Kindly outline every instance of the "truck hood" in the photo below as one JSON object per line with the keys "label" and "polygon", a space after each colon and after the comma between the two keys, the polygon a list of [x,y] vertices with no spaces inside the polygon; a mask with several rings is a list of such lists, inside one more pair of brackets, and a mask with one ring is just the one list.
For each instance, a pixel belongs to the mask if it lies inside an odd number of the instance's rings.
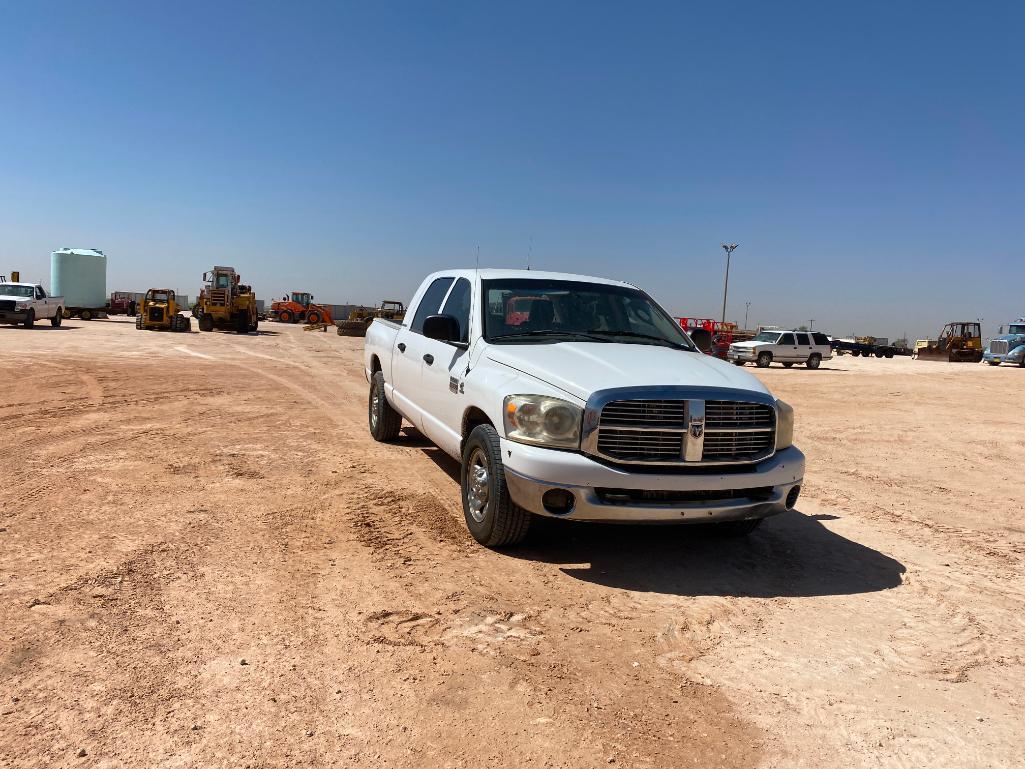
{"label": "truck hood", "polygon": [[732,342],[731,347],[739,349],[753,349],[762,345],[773,344],[769,342],[759,342],[751,340],[739,342],[733,343]]}
{"label": "truck hood", "polygon": [[707,355],[651,345],[610,343],[565,342],[550,344],[491,345],[487,353],[488,358],[556,387],[585,401],[594,392],[610,388],[638,386],[690,386],[732,388],[769,394],[768,390],[756,377],[739,367]]}

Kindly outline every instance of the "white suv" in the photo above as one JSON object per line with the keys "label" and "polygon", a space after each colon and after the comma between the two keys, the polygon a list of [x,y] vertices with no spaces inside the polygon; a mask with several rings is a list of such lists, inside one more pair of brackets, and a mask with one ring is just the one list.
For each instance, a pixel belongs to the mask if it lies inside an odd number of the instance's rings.
{"label": "white suv", "polygon": [[822,361],[832,359],[832,350],[828,336],[818,332],[788,331],[780,330],[763,330],[753,340],[735,343],[730,346],[727,356],[730,361],[739,366],[752,361],[759,367],[767,367],[774,362],[782,363],[788,369],[796,363],[802,363],[811,369],[817,369]]}

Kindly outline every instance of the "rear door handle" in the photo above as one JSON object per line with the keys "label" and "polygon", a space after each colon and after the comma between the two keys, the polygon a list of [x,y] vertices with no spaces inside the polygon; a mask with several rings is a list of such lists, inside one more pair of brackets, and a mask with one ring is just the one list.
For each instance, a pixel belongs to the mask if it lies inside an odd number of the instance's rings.
{"label": "rear door handle", "polygon": [[400,343],[396,346],[400,352],[404,352],[406,348],[406,344],[404,343]]}
{"label": "rear door handle", "polygon": [[430,354],[424,354],[423,359],[427,365],[432,365],[434,361],[434,356]]}

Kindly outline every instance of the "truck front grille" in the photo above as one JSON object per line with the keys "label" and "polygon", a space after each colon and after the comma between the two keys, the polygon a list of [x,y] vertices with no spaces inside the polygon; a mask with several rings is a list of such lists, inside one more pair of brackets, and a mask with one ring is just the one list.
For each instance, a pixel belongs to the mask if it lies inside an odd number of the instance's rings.
{"label": "truck front grille", "polygon": [[5,311],[12,311],[16,310],[16,300],[0,300],[0,310]]}
{"label": "truck front grille", "polygon": [[164,319],[164,308],[160,307],[150,307],[149,310],[149,320],[153,322],[162,322]]}
{"label": "truck front grille", "polygon": [[999,355],[1006,355],[1009,351],[1009,344],[1007,340],[992,340],[990,343],[990,352]]}
{"label": "truck front grille", "polygon": [[757,462],[771,455],[775,447],[775,409],[768,404],[731,400],[639,399],[613,401],[603,407],[600,414],[596,441],[592,444],[598,455],[614,461],[629,463],[676,464]]}

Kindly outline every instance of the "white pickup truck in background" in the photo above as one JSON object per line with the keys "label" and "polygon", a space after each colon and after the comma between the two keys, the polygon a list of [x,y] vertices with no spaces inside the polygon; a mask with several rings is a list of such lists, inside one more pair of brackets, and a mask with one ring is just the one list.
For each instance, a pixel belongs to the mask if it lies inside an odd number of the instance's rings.
{"label": "white pickup truck in background", "polygon": [[583,276],[515,270],[450,270],[429,275],[417,292],[402,324],[378,319],[369,327],[365,343],[365,370],[369,383],[369,428],[375,440],[388,441],[399,437],[403,418],[461,463],[461,495],[466,524],[477,541],[492,548],[522,541],[534,515],[589,521],[716,523],[724,533],[747,534],[765,517],[794,508],[804,479],[804,455],[792,445],[793,411],[749,373],[700,352],[675,321],[645,293],[628,284]]}
{"label": "white pickup truck in background", "polygon": [[22,324],[27,328],[32,328],[37,320],[50,320],[52,327],[60,327],[63,319],[63,296],[49,296],[40,284],[17,282],[0,282],[0,323],[13,325]]}

